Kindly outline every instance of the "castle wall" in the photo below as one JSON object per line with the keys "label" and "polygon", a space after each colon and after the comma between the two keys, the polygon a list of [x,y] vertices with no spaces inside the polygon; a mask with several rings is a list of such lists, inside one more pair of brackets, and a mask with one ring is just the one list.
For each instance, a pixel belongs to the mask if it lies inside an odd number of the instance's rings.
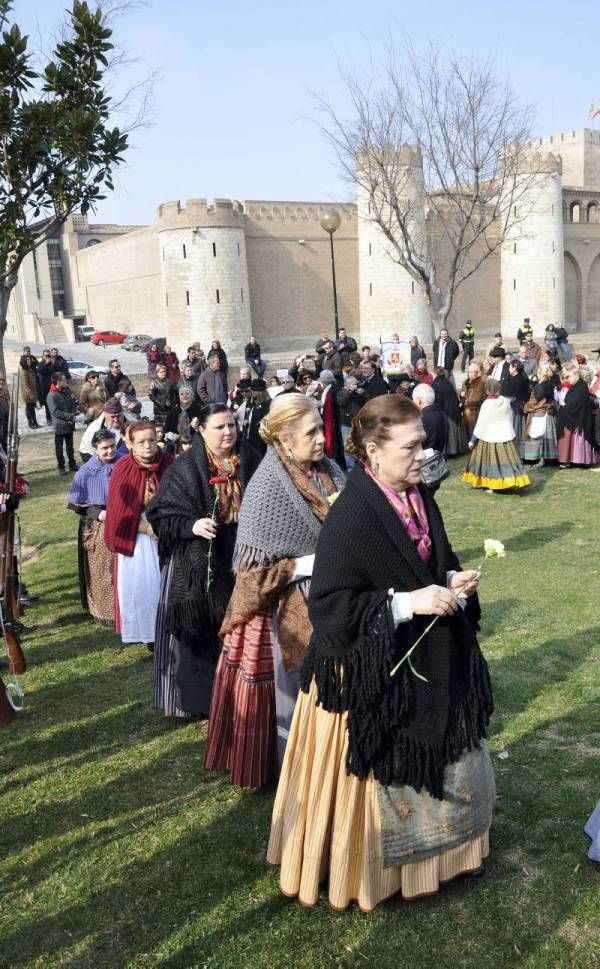
{"label": "castle wall", "polygon": [[152,226],[116,237],[96,246],[80,250],[73,254],[74,301],[77,312],[85,312],[88,323],[99,329],[114,329],[127,333],[145,332],[158,336],[163,328],[162,285],[157,228]]}
{"label": "castle wall", "polygon": [[600,131],[585,129],[571,129],[571,130],[536,139],[531,142],[531,147],[542,154],[553,152],[560,155],[562,160],[563,185],[591,189],[600,189]]}
{"label": "castle wall", "polygon": [[[329,235],[321,228],[319,220],[331,207],[322,203],[270,202],[252,200],[244,203],[246,219],[246,245],[251,303],[253,333],[260,342],[275,350],[293,352],[302,342],[309,351],[321,333],[334,334],[334,317],[331,262]],[[336,205],[335,210],[341,215],[341,225],[334,234],[334,246],[339,323],[359,340],[357,237],[356,211],[354,205]]]}

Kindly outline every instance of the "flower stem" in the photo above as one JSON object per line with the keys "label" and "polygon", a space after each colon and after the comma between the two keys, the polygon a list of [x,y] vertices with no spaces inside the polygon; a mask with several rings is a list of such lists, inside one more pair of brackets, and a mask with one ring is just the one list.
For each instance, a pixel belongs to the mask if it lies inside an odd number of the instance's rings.
{"label": "flower stem", "polygon": [[[402,657],[390,672],[390,677],[394,676],[402,664],[406,661],[411,671],[416,677],[424,682],[428,682],[427,678],[418,672],[413,665],[410,657],[416,648],[428,633],[429,633],[440,617],[436,615],[434,618],[406,653]],[[485,556],[475,571],[480,575],[485,561]],[[464,588],[473,580],[469,579],[458,588],[457,592]]]}
{"label": "flower stem", "polygon": [[[207,567],[207,592],[210,588],[212,579],[212,561],[213,539],[210,539],[209,544]],[[219,498],[219,492],[217,488],[211,517],[213,521],[216,521],[216,515]]]}

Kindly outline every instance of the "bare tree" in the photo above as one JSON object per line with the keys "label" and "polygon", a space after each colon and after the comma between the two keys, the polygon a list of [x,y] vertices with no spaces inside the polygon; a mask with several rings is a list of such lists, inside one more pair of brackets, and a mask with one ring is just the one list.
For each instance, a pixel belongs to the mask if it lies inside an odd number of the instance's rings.
{"label": "bare tree", "polygon": [[[423,290],[431,309],[433,332],[446,324],[458,288],[491,256],[497,253],[517,226],[525,221],[540,187],[540,173],[531,162],[530,142],[533,113],[531,106],[522,104],[510,86],[499,79],[492,65],[445,55],[442,51],[430,46],[425,56],[419,56],[407,39],[399,56],[390,46],[383,63],[367,81],[347,72],[340,72],[352,106],[348,117],[343,117],[322,97],[314,96],[324,117],[319,126],[332,147],[344,177],[358,188],[359,198],[368,200],[368,210],[358,214],[376,224],[384,236],[390,258],[397,262]],[[413,167],[407,166],[407,157],[412,155]]]}

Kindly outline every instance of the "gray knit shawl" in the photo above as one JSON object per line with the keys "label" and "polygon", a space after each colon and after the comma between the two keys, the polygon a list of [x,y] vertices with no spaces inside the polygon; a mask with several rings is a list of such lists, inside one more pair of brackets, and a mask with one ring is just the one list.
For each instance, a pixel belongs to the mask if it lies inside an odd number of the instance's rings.
{"label": "gray knit shawl", "polygon": [[[283,558],[294,558],[314,553],[321,526],[320,522],[305,499],[297,490],[274,449],[269,446],[265,456],[253,476],[244,493],[239,515],[237,538],[233,558],[234,570],[251,566],[270,564]],[[324,457],[321,463],[339,490],[345,486],[345,476],[336,463]]]}

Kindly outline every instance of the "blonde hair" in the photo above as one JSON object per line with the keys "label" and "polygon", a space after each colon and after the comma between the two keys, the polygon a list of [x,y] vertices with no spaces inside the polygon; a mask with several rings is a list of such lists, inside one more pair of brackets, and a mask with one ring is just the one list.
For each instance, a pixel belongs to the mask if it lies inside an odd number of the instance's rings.
{"label": "blonde hair", "polygon": [[301,393],[292,392],[279,395],[274,399],[267,415],[262,419],[259,430],[262,440],[267,444],[281,443],[281,434],[291,430],[294,424],[305,416],[314,413],[318,408],[315,400]]}

